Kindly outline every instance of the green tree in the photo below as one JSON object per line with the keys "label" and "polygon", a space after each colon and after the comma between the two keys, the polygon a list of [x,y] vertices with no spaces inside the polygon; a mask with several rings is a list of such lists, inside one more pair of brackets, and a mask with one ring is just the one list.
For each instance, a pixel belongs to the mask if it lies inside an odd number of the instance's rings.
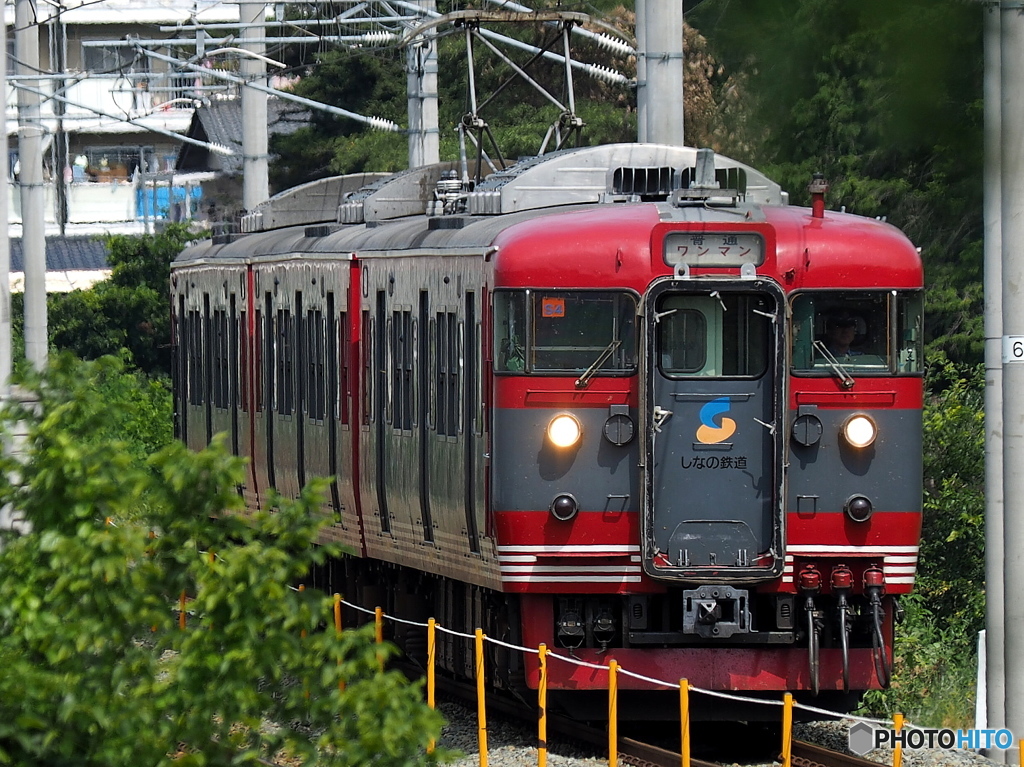
{"label": "green tree", "polygon": [[[690,21],[709,39],[714,54],[731,74],[732,101],[723,112],[719,149],[759,167],[788,189],[794,202],[807,203],[806,186],[814,172],[821,171],[831,183],[829,205],[866,216],[883,217],[903,230],[922,250],[929,287],[927,325],[930,348],[945,351],[953,361],[980,362],[983,350],[981,293],[976,287],[981,275],[982,61],[981,49],[982,7],[963,0],[912,0],[895,4],[881,0],[849,3],[838,0],[753,0],[740,4],[708,0],[691,13]],[[718,100],[729,101],[724,90]]]}
{"label": "green tree", "polygon": [[[198,455],[173,442],[142,465],[122,442],[101,436],[109,432],[110,405],[99,393],[119,365],[108,359],[83,364],[59,355],[43,379],[30,374],[24,383],[38,399],[38,406],[8,408],[3,421],[20,420],[29,426],[23,461],[3,458],[0,502],[18,508],[31,531],[6,535],[0,553],[0,656],[0,763],[23,765],[240,765],[285,753],[309,765],[426,764],[436,760],[424,752],[427,740],[440,734],[440,717],[423,704],[421,690],[398,673],[380,671],[391,647],[373,645],[371,630],[322,630],[330,621],[331,600],[320,592],[293,589],[314,564],[339,553],[334,546],[313,546],[319,528],[330,521],[320,511],[319,486],[308,487],[297,501],[278,501],[273,511],[242,517],[236,487],[243,477],[242,461],[229,455],[220,441]],[[171,610],[182,590],[191,595],[188,629],[178,630]]]}
{"label": "green tree", "polygon": [[[156,235],[109,235],[105,237],[112,276],[89,289],[47,294],[48,334],[51,348],[69,351],[83,359],[95,359],[104,355],[124,356],[130,365],[149,374],[170,376],[170,328],[167,296],[171,262],[189,242],[206,235],[193,231],[186,224],[172,224]],[[15,349],[23,354],[23,294],[15,294],[12,301],[14,342]]]}

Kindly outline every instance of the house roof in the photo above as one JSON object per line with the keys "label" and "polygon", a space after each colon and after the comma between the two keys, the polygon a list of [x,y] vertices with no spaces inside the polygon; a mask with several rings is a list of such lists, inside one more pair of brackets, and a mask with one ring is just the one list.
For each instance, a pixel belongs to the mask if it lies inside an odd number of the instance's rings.
{"label": "house roof", "polygon": [[[100,238],[88,236],[66,236],[62,237],[47,237],[46,242],[46,264],[45,289],[47,293],[72,291],[79,289],[86,289],[110,276],[111,271],[107,261],[107,248]],[[21,238],[10,237],[10,261],[9,286],[12,293],[24,291],[24,258]]]}
{"label": "house roof", "polygon": [[[47,237],[46,242],[46,261],[47,271],[106,271],[110,269],[107,259],[108,252],[105,243],[96,237]],[[24,259],[21,239],[12,237],[10,243],[11,272],[24,272]]]}
{"label": "house roof", "polygon": [[[201,141],[225,145],[233,151],[232,155],[216,154],[207,148],[191,144],[184,144],[179,153],[176,167],[177,171],[220,171],[226,175],[236,175],[242,173],[243,157],[241,136],[243,132],[241,102],[239,98],[213,101],[196,109],[186,135]],[[311,117],[310,112],[294,103],[272,97],[267,102],[268,135],[286,135],[308,125]]]}

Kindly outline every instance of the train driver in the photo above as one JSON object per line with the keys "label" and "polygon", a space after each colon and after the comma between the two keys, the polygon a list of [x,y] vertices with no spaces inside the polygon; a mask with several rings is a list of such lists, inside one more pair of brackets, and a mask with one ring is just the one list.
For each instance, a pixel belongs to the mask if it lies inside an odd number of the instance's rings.
{"label": "train driver", "polygon": [[836,358],[863,355],[861,351],[851,348],[858,334],[859,326],[862,321],[857,317],[846,312],[830,315],[826,320],[825,347]]}

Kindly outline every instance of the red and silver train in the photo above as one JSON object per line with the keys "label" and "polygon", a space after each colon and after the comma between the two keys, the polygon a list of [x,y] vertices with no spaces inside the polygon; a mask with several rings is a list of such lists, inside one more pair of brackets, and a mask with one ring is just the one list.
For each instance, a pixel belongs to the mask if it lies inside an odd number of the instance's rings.
{"label": "red and silver train", "polygon": [[[337,520],[324,533],[353,550],[322,577],[348,600],[414,621],[434,617],[445,627],[555,651],[655,678],[774,697],[791,690],[826,706],[847,707],[860,691],[888,684],[899,597],[913,588],[921,520],[922,266],[917,248],[888,223],[825,210],[823,179],[811,181],[812,208],[790,206],[780,187],[755,170],[704,149],[625,144],[569,150],[527,160],[474,184],[451,163],[380,178],[340,177],[306,185],[271,199],[242,223],[247,233],[217,236],[185,251],[172,266],[178,436],[194,449],[225,431],[235,452],[251,459],[244,496],[256,508],[271,488],[291,497],[313,476],[333,477],[325,505]],[[584,666],[550,663],[551,702],[579,712],[603,710],[607,673]],[[498,650],[487,665],[496,686],[536,687],[536,656]],[[622,711],[647,718],[669,709],[651,684],[624,676],[619,681]],[[438,663],[453,673],[473,672],[472,648],[445,636]],[[398,625],[394,638],[413,655],[422,652],[423,637]]]}

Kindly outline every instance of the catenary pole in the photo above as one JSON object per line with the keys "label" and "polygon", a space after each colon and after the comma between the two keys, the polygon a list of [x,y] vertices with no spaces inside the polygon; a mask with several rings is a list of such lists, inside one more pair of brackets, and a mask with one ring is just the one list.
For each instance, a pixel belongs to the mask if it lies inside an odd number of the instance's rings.
{"label": "catenary pole", "polygon": [[[433,34],[414,39],[407,47],[407,89],[409,129],[408,146],[410,168],[439,163],[438,84],[438,64],[436,38]],[[418,0],[423,10],[423,18],[430,18],[431,14],[436,13],[436,0]]]}
{"label": "catenary pole", "polygon": [[683,6],[681,2],[660,0],[636,0],[638,133],[638,141],[683,146],[684,139],[683,116]]}
{"label": "catenary pole", "polygon": [[[26,359],[39,371],[46,365],[48,348],[45,280],[45,204],[42,159],[42,129],[39,94],[25,88],[18,88],[18,144],[19,180],[22,220],[22,245],[25,281],[24,294],[24,331]],[[15,49],[17,61],[17,74],[31,77],[39,73],[39,16],[35,0],[16,0],[15,13]]]}
{"label": "catenary pole", "polygon": [[265,19],[266,3],[250,0],[242,0],[239,4],[239,20],[245,25],[240,32],[240,47],[254,54],[240,58],[240,72],[246,83],[241,90],[243,162],[243,206],[248,213],[269,198],[267,99],[267,93],[247,84],[255,83],[266,88],[266,63],[261,57],[265,55],[265,29],[257,24]]}
{"label": "catenary pole", "polygon": [[[985,360],[986,382],[984,401],[985,418],[986,620],[985,644],[986,728],[1002,729],[1005,723],[1005,688],[1003,603],[1004,599],[1003,564],[1003,506],[1002,381],[1001,340],[1002,330],[1000,133],[1001,129],[1000,88],[1000,8],[992,2],[983,5],[984,21],[984,231]],[[989,759],[1001,761],[1004,753],[998,749],[989,749]]]}
{"label": "catenary pole", "polygon": [[[6,160],[8,156],[8,141],[6,129],[0,132],[0,158],[5,158],[5,169],[0,182],[0,402],[6,402],[10,396],[10,378],[12,370],[12,326],[10,284],[10,247],[9,226],[10,164]],[[6,33],[0,36],[0,60],[7,61],[7,37]],[[7,85],[6,66],[0,75],[6,101]],[[6,527],[5,521],[0,520],[0,527]]]}
{"label": "catenary pole", "polygon": [[[1021,307],[1024,296],[1024,101],[1024,8],[1018,0],[1002,0],[1000,4],[1001,151],[1002,344],[1004,551],[1004,620],[1005,706],[1006,726],[1017,738],[1024,737],[1024,589],[1020,588],[1024,581],[1024,312]],[[1008,763],[1019,764],[1020,754],[1016,744],[1006,756]]]}

